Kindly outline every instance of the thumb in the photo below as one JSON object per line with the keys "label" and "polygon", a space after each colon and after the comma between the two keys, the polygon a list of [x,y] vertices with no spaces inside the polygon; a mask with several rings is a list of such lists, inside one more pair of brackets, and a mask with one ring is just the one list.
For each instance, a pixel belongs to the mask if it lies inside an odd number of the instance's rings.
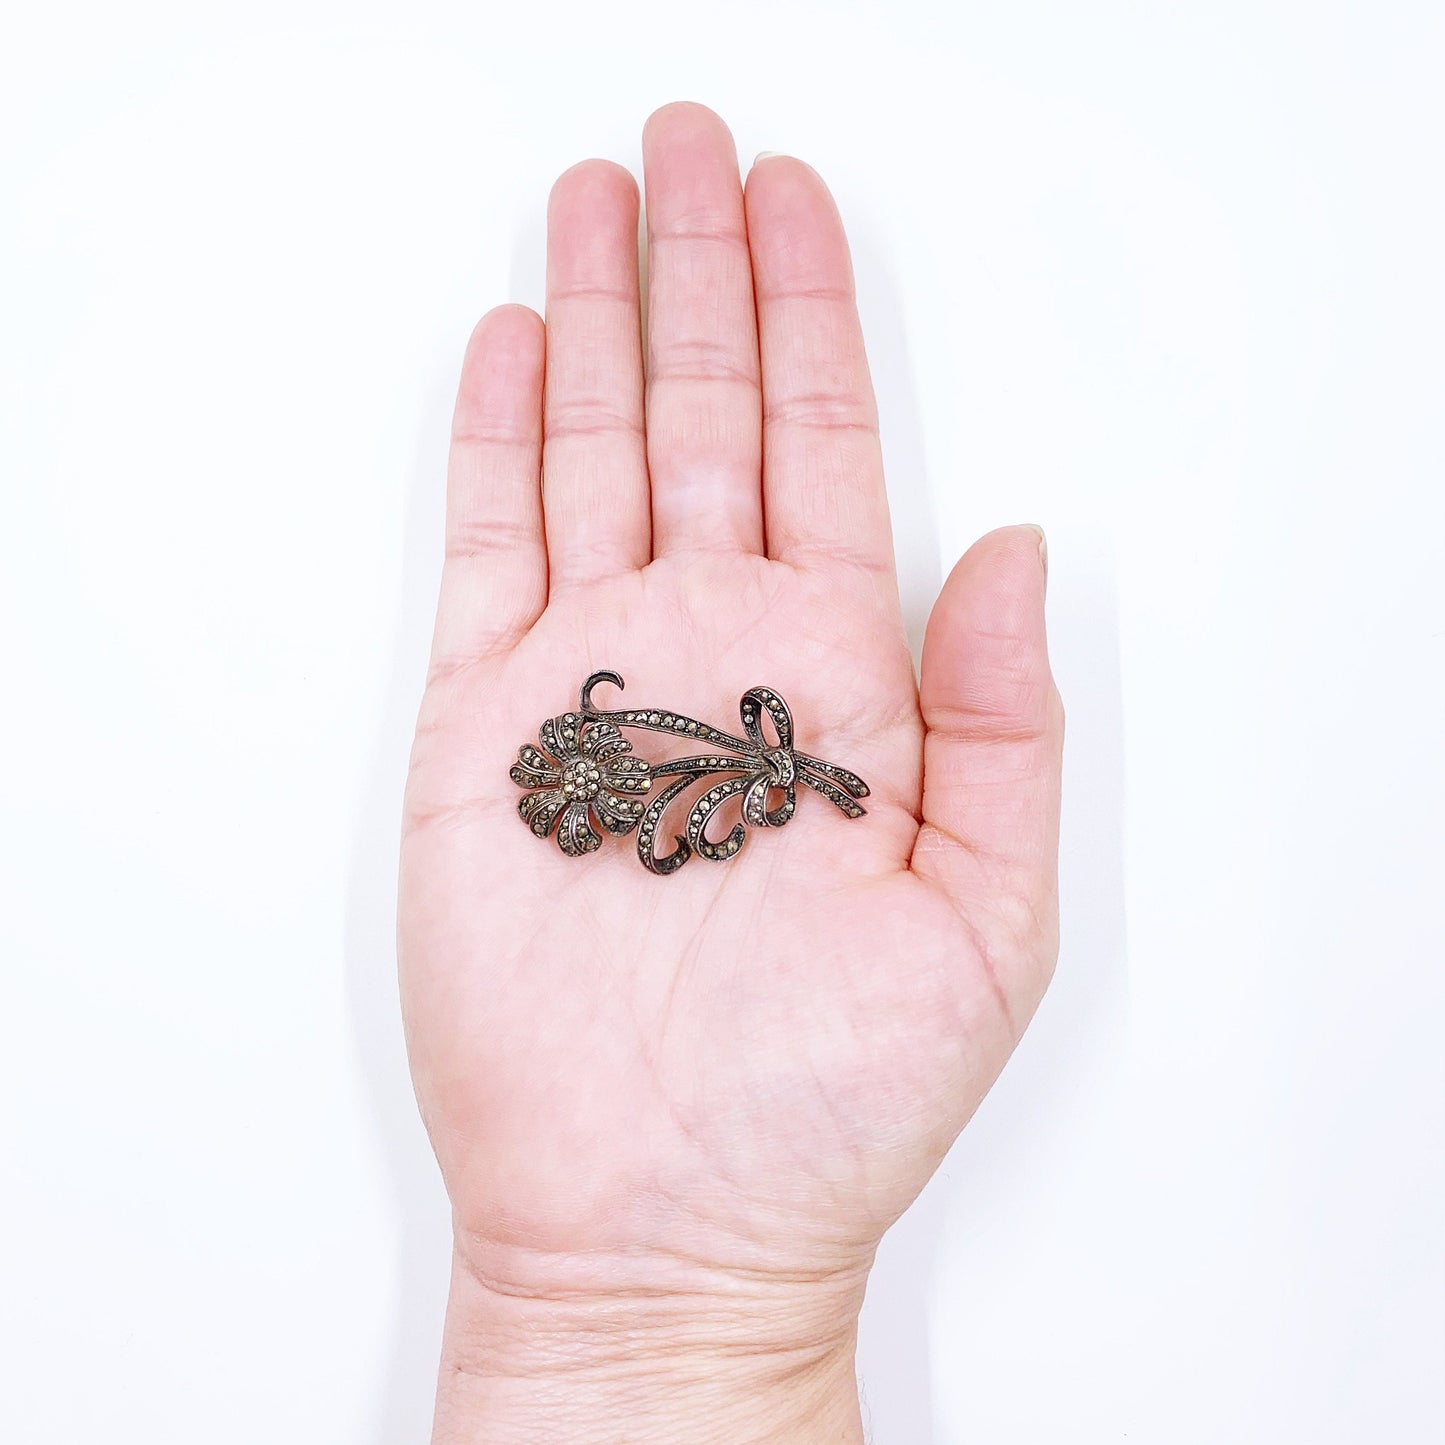
{"label": "thumb", "polygon": [[1046,555],[1042,530],[1030,525],[995,530],[976,543],[954,567],[932,612],[926,632],[921,668],[921,707],[926,728],[922,823],[912,858],[913,872],[942,889],[999,960],[1017,960],[1027,975],[995,980],[1030,1012],[1047,981],[1057,947],[1057,862],[1063,711],[1048,663],[1044,611]]}

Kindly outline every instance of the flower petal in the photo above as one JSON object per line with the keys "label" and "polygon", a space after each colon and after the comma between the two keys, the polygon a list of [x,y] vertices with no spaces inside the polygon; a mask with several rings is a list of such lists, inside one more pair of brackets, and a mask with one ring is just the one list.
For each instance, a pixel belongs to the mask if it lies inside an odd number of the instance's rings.
{"label": "flower petal", "polygon": [[597,760],[606,759],[618,754],[629,752],[632,746],[614,724],[603,722],[592,722],[583,735],[580,747],[583,753]]}
{"label": "flower petal", "polygon": [[602,841],[601,836],[593,825],[587,804],[580,802],[571,802],[565,807],[557,833],[557,841],[562,851],[570,857],[581,856],[596,851]]}
{"label": "flower petal", "polygon": [[550,787],[560,784],[561,771],[560,767],[547,761],[535,748],[525,745],[519,750],[518,761],[510,768],[510,778],[524,788]]}
{"label": "flower petal", "polygon": [[562,720],[558,718],[549,718],[541,724],[538,736],[542,747],[551,757],[561,762],[565,762],[569,756],[576,756],[576,747],[562,741]]}
{"label": "flower petal", "polygon": [[519,814],[537,836],[544,837],[550,832],[558,816],[570,801],[557,789],[549,789],[525,794],[518,801]]}
{"label": "flower petal", "polygon": [[617,791],[628,793],[646,793],[650,787],[649,777],[650,771],[648,763],[644,759],[632,756],[616,756],[607,760],[600,769],[603,782]]}
{"label": "flower petal", "polygon": [[617,796],[604,787],[591,802],[601,824],[609,832],[615,835],[622,835],[629,832],[639,824],[643,811],[642,801]]}

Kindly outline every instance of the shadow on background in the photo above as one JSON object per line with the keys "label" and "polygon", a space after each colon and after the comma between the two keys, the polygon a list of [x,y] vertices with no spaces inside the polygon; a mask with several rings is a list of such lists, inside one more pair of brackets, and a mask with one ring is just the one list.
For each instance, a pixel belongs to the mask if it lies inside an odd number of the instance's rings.
{"label": "shadow on background", "polygon": [[901,298],[893,279],[891,261],[862,225],[854,222],[850,235],[865,342],[878,403],[902,611],[916,670],[928,617],[942,584],[938,522],[926,476],[922,423]]}
{"label": "shadow on background", "polygon": [[408,484],[395,644],[369,770],[363,786],[349,871],[345,928],[348,1002],[359,1067],[372,1107],[377,1151],[390,1184],[396,1219],[396,1244],[392,1262],[393,1335],[384,1371],[377,1380],[367,1445],[388,1445],[429,1439],[451,1249],[449,1213],[441,1180],[416,1109],[408,1073],[399,1006],[395,951],[396,893],[401,805],[411,741],[428,658],[440,554],[446,448],[453,397],[453,374],[462,354],[458,343],[455,357],[439,358],[435,383],[424,401]]}

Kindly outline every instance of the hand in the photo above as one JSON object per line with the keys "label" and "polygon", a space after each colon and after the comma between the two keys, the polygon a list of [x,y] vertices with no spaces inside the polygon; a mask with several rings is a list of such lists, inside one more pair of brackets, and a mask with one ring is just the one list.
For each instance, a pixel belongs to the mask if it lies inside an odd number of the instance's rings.
{"label": "hand", "polygon": [[[717,116],[693,104],[657,112],[644,131],[650,289],[644,354],[640,338],[636,185],[621,167],[588,160],[558,180],[549,208],[546,323],[521,306],[496,309],[476,327],[464,363],[450,459],[446,558],[434,651],[407,789],[399,945],[407,1035],[418,1096],[454,1208],[456,1253],[435,1438],[449,1441],[860,1440],[852,1365],[855,1321],[876,1243],[924,1184],[1007,1060],[1047,983],[1056,953],[1056,854],[1062,715],[1045,653],[1043,536],[1032,526],[996,531],[975,545],[949,576],[928,626],[919,696],[901,622],[876,422],[845,237],[824,183],[800,160],[763,158],[741,187],[732,139]],[[577,860],[523,826],[508,769],[542,720],[575,708],[578,684],[600,667],[626,677],[626,696],[600,687],[598,705],[670,707],[735,731],[738,699],[754,683],[775,687],[793,708],[798,748],[856,771],[872,786],[865,819],[850,819],[805,788],[788,827],[751,830],[742,856],[652,876],[624,836]],[[628,734],[652,762],[679,753],[654,733]]]}

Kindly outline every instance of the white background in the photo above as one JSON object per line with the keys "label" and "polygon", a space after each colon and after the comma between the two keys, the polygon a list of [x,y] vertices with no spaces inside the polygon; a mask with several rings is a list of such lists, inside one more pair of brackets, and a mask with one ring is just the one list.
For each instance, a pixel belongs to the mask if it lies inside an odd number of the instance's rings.
{"label": "white background", "polygon": [[1445,1164],[1445,841],[1445,200],[1445,11],[1436,3],[802,4],[252,4],[35,5],[8,20],[0,70],[3,517],[0,521],[0,949],[3,953],[0,1438],[15,1443],[388,1445],[424,1439],[445,1281],[447,1217],[405,1076],[392,977],[395,822],[437,571],[444,438],[459,351],[476,315],[501,299],[541,303],[544,196],[554,173],[589,153],[637,164],[641,121],[666,99],[703,99],[731,120],[745,161],[759,148],[803,154],[833,182],[852,234],[881,401],[907,607],[916,636],[946,564],[988,526],[1036,518],[1051,534],[1051,636],[1070,715],[1061,969],[1035,1029],[933,1185],[884,1246],[868,1307],[860,1368],[878,1444],[1437,1445],[1445,1436]]}

